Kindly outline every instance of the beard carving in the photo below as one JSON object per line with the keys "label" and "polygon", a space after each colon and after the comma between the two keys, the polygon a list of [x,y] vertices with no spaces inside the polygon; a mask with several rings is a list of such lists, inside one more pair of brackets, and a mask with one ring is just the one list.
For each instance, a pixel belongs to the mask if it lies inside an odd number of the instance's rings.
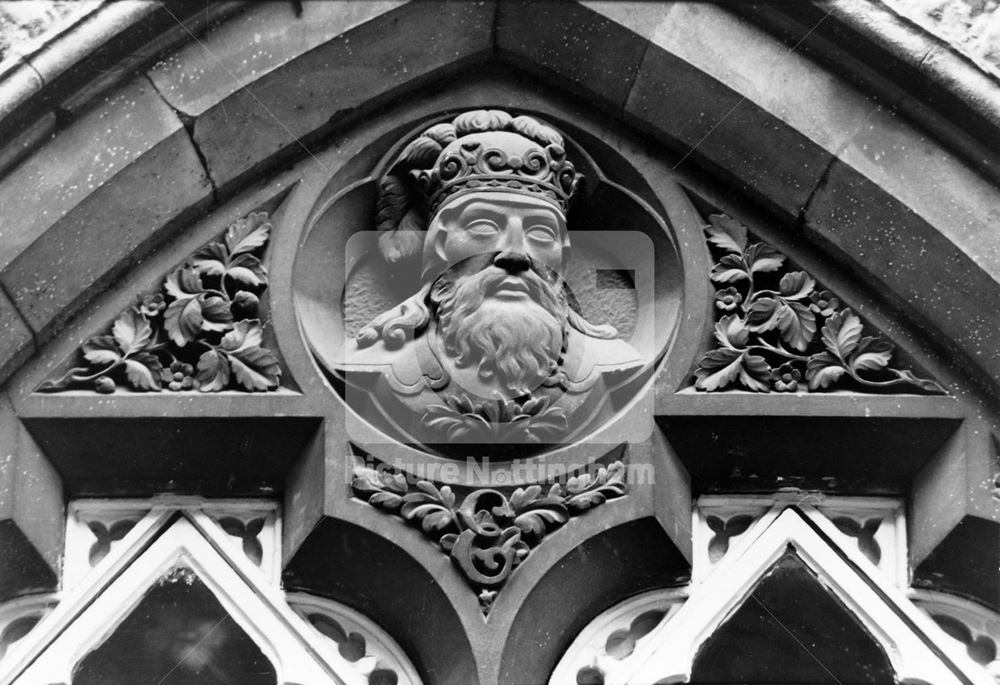
{"label": "beard carving", "polygon": [[[437,279],[430,294],[431,304],[438,310],[440,331],[445,351],[459,367],[475,367],[481,380],[495,383],[503,396],[514,397],[527,396],[558,368],[564,340],[568,306],[557,285],[559,280],[554,273],[543,274],[535,269],[514,273],[492,265],[476,268],[480,259],[474,258],[454,266]],[[509,296],[518,287],[524,287],[527,297]]]}

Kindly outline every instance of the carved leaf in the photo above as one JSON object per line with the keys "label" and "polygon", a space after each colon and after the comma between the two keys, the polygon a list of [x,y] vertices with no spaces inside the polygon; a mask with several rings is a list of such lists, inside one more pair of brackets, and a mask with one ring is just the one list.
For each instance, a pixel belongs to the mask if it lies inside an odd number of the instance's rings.
{"label": "carved leaf", "polygon": [[270,351],[260,347],[255,347],[230,354],[229,360],[232,371],[238,383],[247,390],[268,390],[278,386],[280,373],[280,366],[275,355]]}
{"label": "carved leaf", "polygon": [[160,390],[163,367],[158,358],[150,353],[138,353],[125,360],[125,369],[127,378],[133,387],[138,390]]}
{"label": "carved leaf", "polygon": [[764,243],[753,243],[748,246],[745,255],[745,261],[748,266],[751,273],[764,273],[777,271],[781,267],[784,262],[785,257],[771,246]]}
{"label": "carved leaf", "polygon": [[732,349],[744,349],[749,339],[749,334],[743,321],[737,315],[728,315],[723,317],[716,323],[715,330],[715,337],[724,347]]}
{"label": "carved leaf", "polygon": [[201,392],[218,392],[228,387],[230,376],[230,368],[228,358],[213,348],[200,356],[197,364],[199,387]]}
{"label": "carved leaf", "polygon": [[783,303],[777,299],[769,297],[762,297],[753,301],[748,309],[746,322],[748,330],[754,332],[763,332],[775,329],[778,325],[785,309],[787,309]]}
{"label": "carved leaf", "polygon": [[200,274],[220,277],[225,274],[229,257],[226,247],[221,243],[217,242],[213,242],[199,249],[193,256],[191,260],[192,267]]}
{"label": "carved leaf", "polygon": [[425,533],[429,533],[446,529],[453,523],[453,516],[450,511],[442,510],[431,512],[422,517],[421,526]]}
{"label": "carved leaf", "polygon": [[745,353],[732,349],[722,348],[724,349],[711,350],[702,357],[696,370],[696,387],[701,390],[712,391],[727,387],[739,378],[742,368],[742,363]]}
{"label": "carved leaf", "polygon": [[849,366],[854,372],[867,371],[877,371],[886,367],[890,361],[894,348],[892,344],[882,339],[865,336],[860,340],[857,347],[849,360]]}
{"label": "carved leaf", "polygon": [[541,486],[536,484],[525,488],[518,488],[512,494],[509,501],[512,508],[516,511],[520,510],[537,499],[541,493]]}
{"label": "carved leaf", "polygon": [[231,331],[225,334],[219,344],[220,349],[230,353],[234,353],[262,346],[263,332],[258,320],[247,320],[236,323]]}
{"label": "carved leaf", "polygon": [[267,283],[267,273],[265,268],[261,262],[256,256],[248,254],[241,254],[234,259],[230,264],[225,273],[229,277],[239,282],[252,287],[258,287]]}
{"label": "carved leaf", "polygon": [[119,362],[122,359],[117,342],[113,336],[97,336],[91,338],[85,342],[81,348],[85,359],[88,363],[96,365],[105,365]]}
{"label": "carved leaf", "polygon": [[376,492],[369,497],[368,502],[373,505],[392,511],[398,511],[402,505],[402,497],[393,493],[385,492]]}
{"label": "carved leaf", "polygon": [[797,300],[809,296],[813,291],[815,287],[815,280],[803,271],[794,271],[786,274],[782,277],[779,283],[779,291],[783,298],[787,300]]}
{"label": "carved leaf", "polygon": [[731,283],[749,279],[750,273],[748,268],[742,256],[734,254],[727,254],[714,266],[711,275],[711,279],[716,282],[725,283]]}
{"label": "carved leaf", "polygon": [[809,358],[806,369],[806,380],[810,390],[825,389],[841,377],[846,371],[838,359],[828,352],[823,352]]}
{"label": "carved leaf", "polygon": [[281,372],[277,357],[271,352],[261,346],[262,338],[262,328],[257,320],[239,321],[221,340],[219,347],[228,357],[232,372],[239,384],[247,390],[266,390],[277,386]]}
{"label": "carved leaf", "polygon": [[710,225],[704,228],[710,242],[727,252],[742,255],[747,245],[747,228],[734,219],[724,214],[714,214],[709,216]]}
{"label": "carved leaf", "polygon": [[548,531],[561,525],[569,519],[569,513],[566,507],[560,503],[553,503],[550,508],[539,508],[519,515],[514,519],[514,523],[529,540],[540,540]]}
{"label": "carved leaf", "polygon": [[225,243],[232,257],[251,252],[262,246],[267,242],[271,226],[266,213],[252,213],[245,218],[233,223],[226,232]]}
{"label": "carved leaf", "polygon": [[115,321],[112,327],[113,336],[123,354],[127,356],[146,349],[152,340],[153,332],[148,320],[143,315],[133,308],[129,308]]}
{"label": "carved leaf", "polygon": [[800,302],[793,301],[782,303],[778,324],[778,328],[784,341],[797,351],[805,351],[813,339],[817,329],[815,316],[808,306]]}
{"label": "carved leaf", "polygon": [[863,328],[859,318],[849,309],[844,309],[832,315],[827,321],[822,330],[822,340],[828,351],[842,361],[846,361],[848,357],[856,348],[860,340]]}
{"label": "carved leaf", "polygon": [[202,318],[201,327],[204,330],[208,330],[220,332],[229,330],[232,326],[233,319],[228,300],[220,296],[207,295],[203,295],[198,298],[201,305],[201,314]]}
{"label": "carved leaf", "polygon": [[745,354],[742,359],[739,376],[742,384],[749,389],[758,392],[767,392],[770,388],[770,381],[772,370],[763,357],[756,355]]}
{"label": "carved leaf", "polygon": [[191,267],[184,267],[175,271],[168,276],[165,282],[164,286],[168,294],[174,298],[179,299],[184,299],[197,296],[205,291],[200,278],[196,270]]}
{"label": "carved leaf", "polygon": [[168,306],[164,314],[164,326],[170,340],[179,347],[183,347],[189,342],[195,339],[201,331],[204,319],[200,300],[196,297],[189,297],[182,299],[177,299]]}

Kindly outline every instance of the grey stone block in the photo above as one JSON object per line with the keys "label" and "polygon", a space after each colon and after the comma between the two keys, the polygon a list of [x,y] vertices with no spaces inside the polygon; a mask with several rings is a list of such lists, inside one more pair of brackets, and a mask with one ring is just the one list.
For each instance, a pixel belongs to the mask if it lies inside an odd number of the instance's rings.
{"label": "grey stone block", "polygon": [[[574,86],[598,95],[616,107],[624,104],[648,43],[646,38],[611,19],[575,3],[546,2],[503,2],[499,4],[497,26],[497,48],[504,54],[531,69],[552,72],[561,85]],[[664,14],[661,7],[647,7],[644,12],[654,11],[657,18]]]}
{"label": "grey stone block", "polygon": [[[210,197],[211,189],[197,154],[179,120],[144,78],[138,79],[103,106],[75,124],[9,176],[0,203],[0,229],[9,248],[0,262],[0,280],[35,333],[45,337],[52,328],[90,298],[94,291],[149,242],[154,240],[165,226],[187,210]],[[26,205],[39,207],[41,211],[23,212],[17,208]]]}
{"label": "grey stone block", "polygon": [[196,119],[194,137],[205,157],[215,183],[221,188],[279,154],[300,155],[309,152],[309,137],[352,115],[357,116],[362,105],[371,108],[391,97],[402,86],[416,87],[421,80],[445,69],[457,68],[465,61],[486,54],[492,47],[493,2],[412,3],[380,16],[349,31],[273,71],[226,98]]}
{"label": "grey stone block", "polygon": [[31,331],[4,292],[0,291],[0,384],[29,356],[34,352],[34,338]]}

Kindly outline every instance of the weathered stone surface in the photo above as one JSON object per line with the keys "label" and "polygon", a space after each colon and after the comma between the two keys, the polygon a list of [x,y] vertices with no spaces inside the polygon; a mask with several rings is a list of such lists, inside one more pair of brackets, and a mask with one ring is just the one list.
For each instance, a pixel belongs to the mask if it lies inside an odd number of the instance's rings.
{"label": "weathered stone surface", "polygon": [[[0,280],[36,334],[46,335],[51,327],[91,295],[91,290],[180,214],[210,196],[211,190],[199,159],[176,115],[165,105],[145,79],[139,79],[101,108],[58,137],[13,173],[0,200],[0,231],[9,248],[0,262]],[[17,209],[26,205],[38,207],[41,211],[25,212]]]}
{"label": "weathered stone surface", "polygon": [[4,292],[0,291],[0,383],[34,351],[34,339],[31,331]]}
{"label": "weathered stone surface", "polygon": [[934,139],[909,125],[906,121],[888,111],[878,110],[869,113],[863,126],[858,129],[840,152],[839,158],[884,191],[892,195],[932,226],[984,269],[994,274],[1000,274],[1000,237],[995,229],[1000,223],[1000,188],[989,182],[954,156],[940,147]]}
{"label": "weathered stone surface", "polygon": [[750,196],[755,197],[777,210],[794,217],[805,203],[832,156],[801,133],[724,84],[654,43],[646,54],[625,108],[644,127],[675,148],[685,164],[702,164]]}
{"label": "weathered stone surface", "polygon": [[[707,3],[682,3],[677,5],[657,27],[651,38],[656,46],[673,54],[724,84],[786,125],[800,132],[829,152],[836,153],[876,105],[874,101],[816,63],[806,55],[777,41],[767,32],[718,5]],[[739,59],[732,59],[732,48],[739,45]],[[730,115],[739,119],[742,104]],[[752,138],[751,131],[747,130],[739,137]]]}
{"label": "weathered stone surface", "polygon": [[868,275],[872,287],[890,293],[894,304],[908,307],[940,330],[947,340],[954,341],[984,369],[993,376],[1000,374],[1000,312],[994,307],[982,307],[983,294],[996,292],[996,280],[976,260],[956,247],[940,229],[924,220],[891,193],[878,187],[846,164],[838,161],[831,168],[825,182],[817,191],[805,214],[805,234],[826,250],[834,248],[844,263]]}
{"label": "weathered stone surface", "polygon": [[[7,247],[0,255],[0,269],[5,268],[36,239],[78,204],[157,143],[182,127],[174,113],[165,105],[145,78],[140,77],[86,116],[55,136],[4,180],[4,191],[0,196],[0,236]],[[37,207],[37,211],[22,211],[26,207]]]}
{"label": "weathered stone surface", "polygon": [[601,15],[646,39],[651,39],[654,34],[670,13],[680,5],[673,3],[669,4],[648,2],[644,0],[580,0],[579,4]]}
{"label": "weathered stone surface", "polygon": [[189,115],[198,116],[231,94],[284,64],[345,32],[404,4],[404,0],[386,0],[359,3],[346,0],[325,0],[304,3],[298,15],[292,3],[280,2],[257,3],[244,13],[213,28],[196,43],[189,44],[155,65],[147,74],[163,97],[175,108]]}
{"label": "weathered stone surface", "polygon": [[[648,43],[646,39],[616,22],[574,3],[545,1],[541,2],[501,2],[498,9],[496,42],[498,50],[531,69],[557,74],[558,81],[562,86],[572,85],[599,96],[618,108],[624,104]],[[662,8],[652,8],[653,12],[663,14]]]}
{"label": "weathered stone surface", "polygon": [[0,8],[0,60],[7,59],[12,49],[20,47],[32,40],[70,20],[72,15],[91,10],[99,3],[92,0],[88,2],[80,2],[76,0],[36,0],[32,2],[7,3]]}
{"label": "weathered stone surface", "polygon": [[484,54],[490,49],[494,7],[492,2],[413,3],[382,15],[344,33],[229,96],[197,119],[194,134],[216,184],[221,187],[285,150],[290,155],[308,154],[310,145],[301,140],[363,107],[374,107],[401,85],[415,86],[422,78],[445,68],[456,68],[465,61]]}
{"label": "weathered stone surface", "polygon": [[14,108],[16,104],[38,92],[42,86],[42,81],[36,71],[22,61],[19,61],[15,64],[10,66],[0,77],[0,119],[6,117]]}
{"label": "weathered stone surface", "polygon": [[885,4],[949,42],[951,46],[971,58],[986,70],[1000,75],[1000,7],[994,3],[945,0],[883,0]]}

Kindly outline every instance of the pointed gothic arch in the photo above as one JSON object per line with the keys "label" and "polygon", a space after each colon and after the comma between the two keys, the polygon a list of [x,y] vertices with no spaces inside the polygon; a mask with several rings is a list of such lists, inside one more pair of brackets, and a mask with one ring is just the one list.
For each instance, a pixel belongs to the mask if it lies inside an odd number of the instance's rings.
{"label": "pointed gothic arch", "polygon": [[[267,497],[283,503],[281,562],[286,589],[314,591],[374,618],[405,648],[424,681],[516,682],[528,657],[517,633],[551,635],[542,663],[554,665],[582,624],[627,595],[685,583],[688,565],[702,553],[690,535],[692,500],[706,493],[754,492],[768,498],[783,487],[904,500],[908,542],[895,562],[921,585],[939,586],[1000,612],[996,563],[968,564],[982,540],[993,540],[1000,515],[995,490],[1000,328],[990,302],[1000,295],[995,254],[997,90],[965,65],[952,82],[909,78],[956,56],[873,1],[860,13],[810,6],[731,11],[708,4],[503,2],[474,3],[306,3],[126,8],[112,3],[0,73],[3,148],[0,163],[0,276],[0,434],[12,455],[0,465],[1,600],[59,589],[65,500],[80,497],[149,497],[159,493]],[[303,322],[330,293],[301,288],[306,257],[326,258],[306,243],[313,218],[351,182],[370,177],[388,150],[428,122],[482,106],[520,109],[553,123],[617,185],[649,207],[675,242],[678,326],[648,394],[653,437],[627,446],[625,468],[651,467],[658,476],[547,533],[498,596],[476,594],[436,539],[371,505],[370,493],[350,487],[355,458],[365,458],[343,421],[346,408],[311,350]],[[703,241],[702,226],[725,214],[856,313],[866,337],[880,332],[897,345],[898,370],[942,384],[948,395],[870,394],[864,386],[833,393],[701,392],[692,373],[714,344],[713,245]],[[163,281],[200,251],[225,242],[231,226],[261,225],[270,221],[269,243],[245,251],[268,269],[267,290],[247,290],[270,325],[261,335],[259,376],[212,376],[222,393],[194,393],[183,363],[159,393],[133,393],[124,374],[117,393],[102,396],[85,387],[54,395],[38,391],[81,365],[80,344],[110,334],[142,294],[174,303]],[[568,577],[594,595],[573,597],[576,617],[541,607]],[[572,446],[608,469],[622,454]],[[373,210],[354,206],[340,216],[352,232]],[[926,622],[893,603],[884,620]],[[617,555],[618,575],[594,568],[602,555]],[[372,467],[413,452],[389,445]],[[814,542],[819,556],[836,568],[848,561]],[[347,270],[341,259],[328,258],[330,270]],[[456,649],[442,633],[462,634]]]}

